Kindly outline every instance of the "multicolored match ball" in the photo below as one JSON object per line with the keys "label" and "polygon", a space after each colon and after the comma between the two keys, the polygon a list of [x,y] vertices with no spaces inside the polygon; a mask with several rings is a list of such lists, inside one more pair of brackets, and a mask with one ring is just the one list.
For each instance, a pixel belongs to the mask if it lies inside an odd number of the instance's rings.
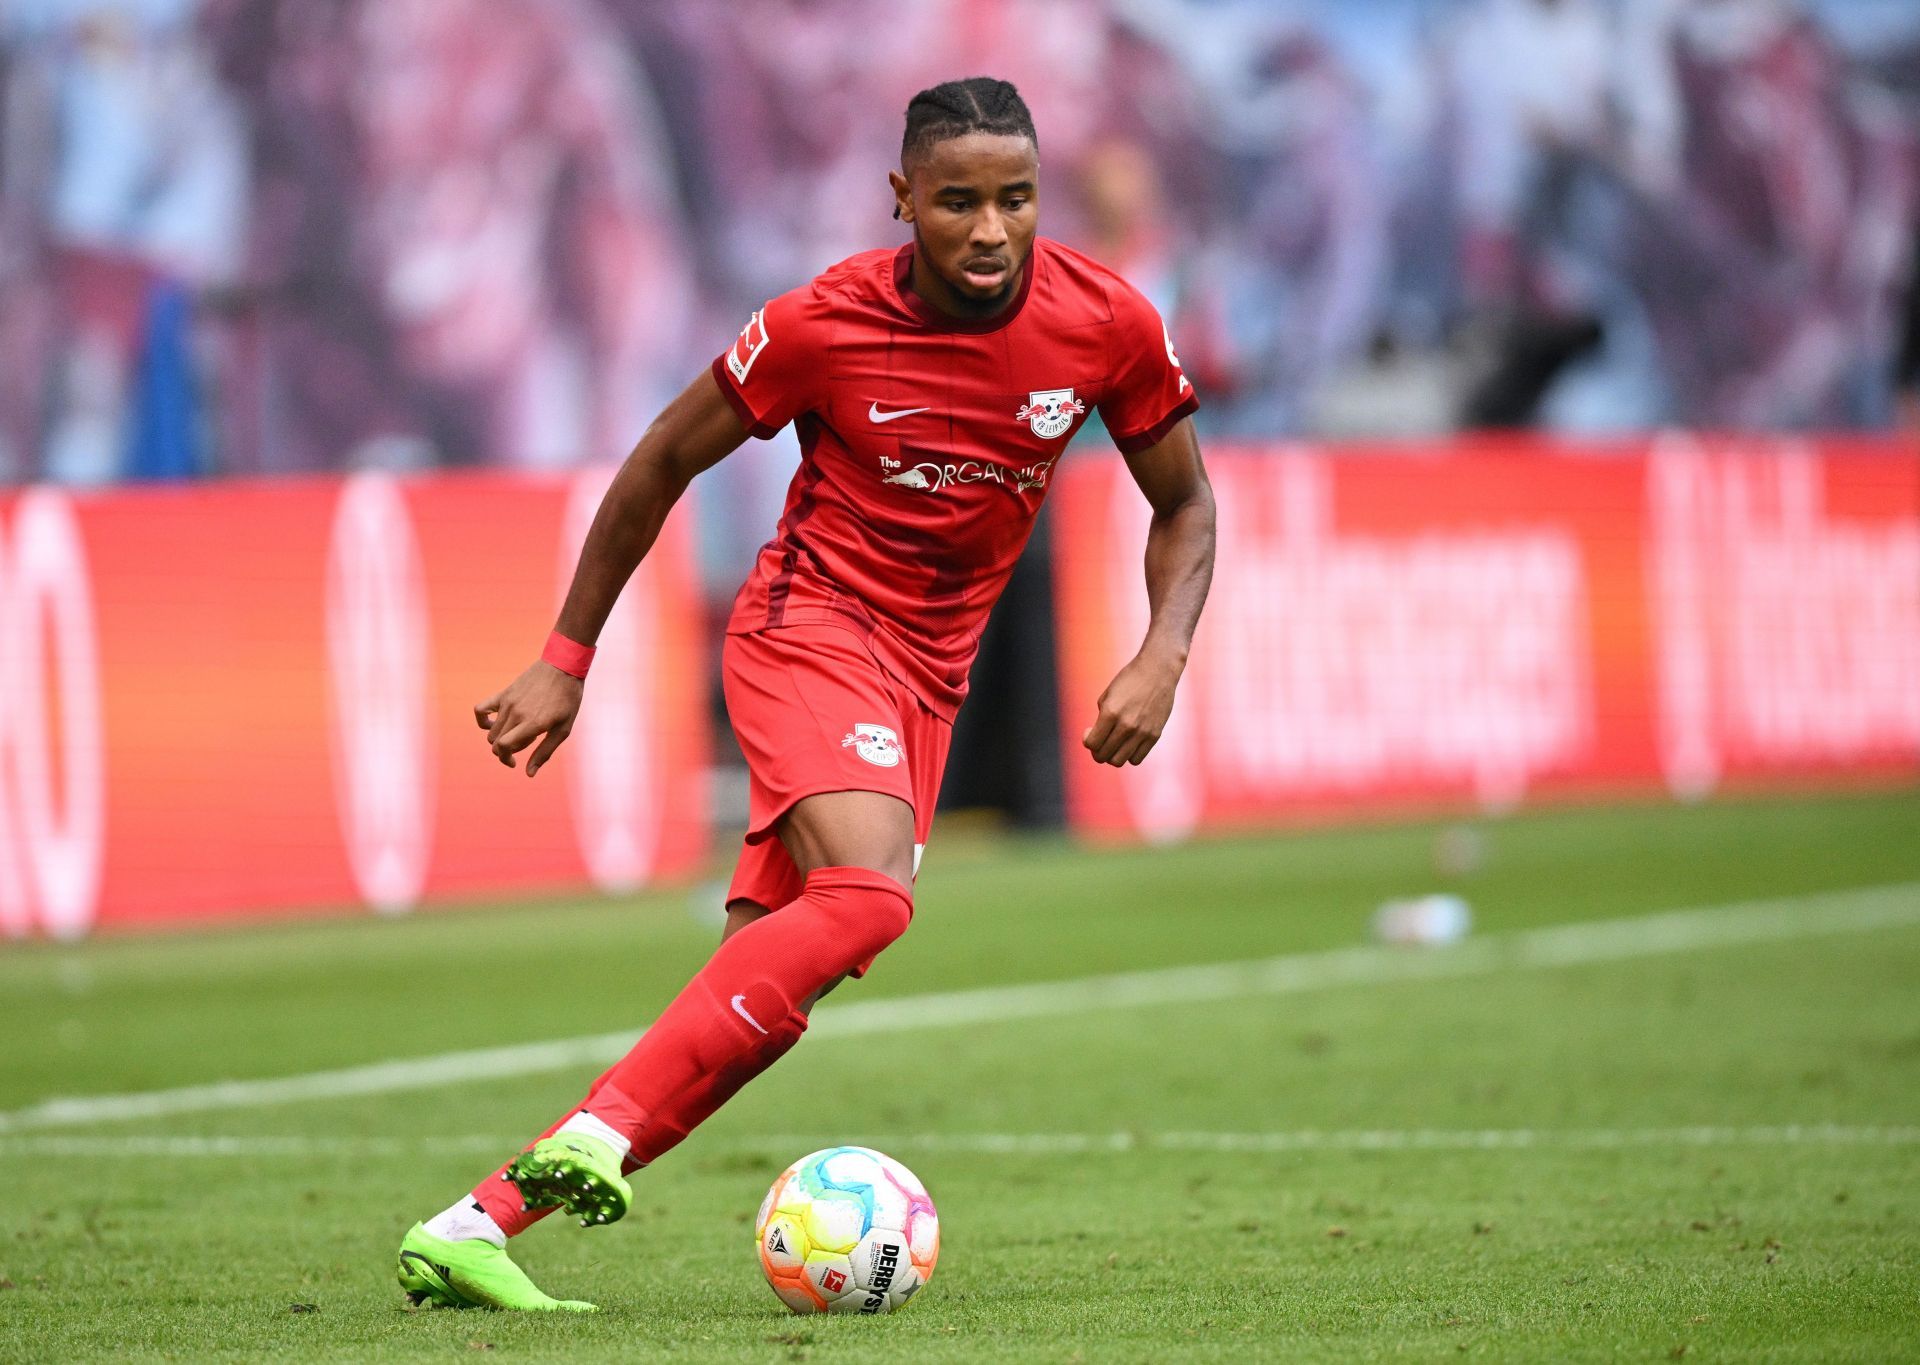
{"label": "multicolored match ball", "polygon": [[938,1217],[925,1187],[907,1167],[875,1150],[842,1145],[812,1153],[787,1168],[772,1185],[756,1218],[756,1245],[762,1269],[775,1292],[794,1313],[888,1313],[904,1305],[932,1277],[939,1250]]}

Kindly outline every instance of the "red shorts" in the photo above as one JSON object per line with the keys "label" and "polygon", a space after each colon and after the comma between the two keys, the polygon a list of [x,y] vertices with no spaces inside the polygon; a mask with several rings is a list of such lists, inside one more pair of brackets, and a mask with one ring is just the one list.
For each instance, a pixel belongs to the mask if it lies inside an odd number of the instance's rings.
{"label": "red shorts", "polygon": [[915,872],[929,833],[952,728],[885,670],[855,632],[828,624],[798,624],[727,637],[723,649],[723,686],[729,718],[748,765],[750,780],[749,829],[728,893],[728,902],[745,899],[774,910],[799,896],[805,887],[797,868],[772,828],[798,800],[821,793],[854,790],[891,794],[908,803],[915,814]]}

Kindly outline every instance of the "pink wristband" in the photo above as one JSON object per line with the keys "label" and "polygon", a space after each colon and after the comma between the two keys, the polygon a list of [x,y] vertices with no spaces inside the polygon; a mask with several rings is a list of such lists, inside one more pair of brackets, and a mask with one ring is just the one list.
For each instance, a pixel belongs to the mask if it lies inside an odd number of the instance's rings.
{"label": "pink wristband", "polygon": [[595,647],[581,644],[555,630],[550,635],[541,656],[542,660],[563,672],[582,680],[586,677],[596,651]]}

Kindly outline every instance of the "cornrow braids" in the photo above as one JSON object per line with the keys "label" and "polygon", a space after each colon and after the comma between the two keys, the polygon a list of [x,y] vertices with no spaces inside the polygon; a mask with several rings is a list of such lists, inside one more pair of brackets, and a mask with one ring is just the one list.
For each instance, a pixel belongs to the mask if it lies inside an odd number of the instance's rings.
{"label": "cornrow braids", "polygon": [[1023,136],[1038,144],[1030,111],[1012,83],[988,77],[976,77],[946,82],[917,93],[908,105],[902,147],[902,168],[922,156],[940,141],[972,133]]}

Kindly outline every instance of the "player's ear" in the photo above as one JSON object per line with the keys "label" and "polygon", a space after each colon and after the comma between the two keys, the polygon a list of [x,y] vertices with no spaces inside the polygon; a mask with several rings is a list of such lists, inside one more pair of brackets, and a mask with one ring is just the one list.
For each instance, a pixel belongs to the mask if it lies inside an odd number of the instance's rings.
{"label": "player's ear", "polygon": [[909,182],[904,175],[896,171],[890,171],[888,175],[889,182],[895,197],[893,217],[897,220],[911,224],[914,220],[914,215]]}

